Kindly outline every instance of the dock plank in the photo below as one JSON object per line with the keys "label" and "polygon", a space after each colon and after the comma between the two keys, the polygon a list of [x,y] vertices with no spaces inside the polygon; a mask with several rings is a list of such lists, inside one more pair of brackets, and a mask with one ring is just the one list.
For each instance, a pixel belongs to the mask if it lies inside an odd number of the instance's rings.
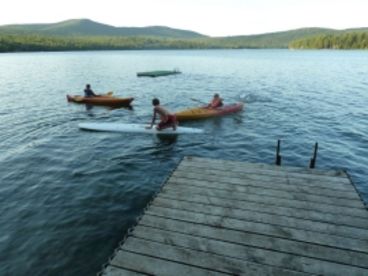
{"label": "dock plank", "polygon": [[212,181],[207,178],[205,180],[192,172],[191,171],[191,175],[182,174],[179,176],[175,175],[171,176],[170,181],[174,182],[174,181],[182,183],[190,181],[202,182],[206,182],[230,185],[237,185],[245,187],[256,188],[267,191],[272,190],[289,193],[299,193],[309,195],[322,195],[327,197],[347,199],[360,200],[359,195],[357,195],[356,191],[352,189],[340,191],[342,190],[335,190],[337,189],[324,188],[317,186],[312,187],[300,185],[294,185],[279,183],[276,186],[274,183],[258,181],[247,180],[236,178],[232,178],[222,179],[220,176],[216,181]]}
{"label": "dock plank", "polygon": [[202,269],[197,267],[192,266],[166,260],[154,257],[148,256],[145,254],[139,254],[132,252],[123,250],[119,250],[116,255],[111,262],[111,266],[120,267],[127,270],[133,270],[138,272],[147,274],[152,275],[163,275],[167,276],[178,275],[178,273],[181,275],[230,275],[226,273],[222,273],[211,270]]}
{"label": "dock plank", "polygon": [[231,179],[235,178],[240,179],[244,181],[252,181],[273,183],[276,187],[277,184],[282,184],[301,185],[311,187],[320,187],[327,188],[335,190],[350,191],[352,190],[352,188],[347,181],[341,182],[342,181],[332,183],[321,179],[311,179],[307,178],[306,180],[302,179],[286,177],[283,178],[266,175],[249,174],[245,173],[232,174],[231,172],[217,173],[212,173],[211,171],[201,170],[195,170],[188,168],[180,168],[179,170],[175,171],[173,175],[180,177],[186,176],[195,179],[204,179],[204,176],[206,176],[208,180],[215,181],[221,180],[222,182],[226,182],[227,179]]}
{"label": "dock plank", "polygon": [[313,210],[297,209],[293,207],[287,207],[274,205],[262,202],[242,201],[235,201],[231,199],[226,199],[206,196],[198,195],[193,195],[189,197],[181,197],[175,192],[170,193],[169,192],[160,194],[160,198],[184,201],[191,203],[197,203],[228,208],[234,208],[244,210],[256,211],[289,217],[298,218],[320,222],[324,222],[332,224],[349,226],[359,228],[368,229],[368,220],[364,218],[348,216],[343,216],[338,213],[325,213]]}
{"label": "dock plank", "polygon": [[245,247],[244,250],[254,249],[260,249],[269,251],[295,255],[329,261],[335,263],[340,263],[364,268],[368,268],[368,257],[366,253],[325,246],[287,239],[264,235],[257,233],[245,232],[214,227],[207,225],[199,225],[194,223],[154,216],[146,214],[142,219],[139,226],[145,226],[152,229],[156,229],[198,237],[218,241],[226,242],[239,245]]}
{"label": "dock plank", "polygon": [[[240,260],[249,262],[252,264],[265,265],[269,270],[272,266],[279,269],[282,268],[299,272],[302,271],[313,274],[333,274],[343,271],[350,275],[353,271],[360,272],[367,272],[368,268],[354,267],[352,269],[350,265],[340,264],[332,266],[330,261],[306,257],[293,254],[275,251],[254,247],[246,246],[234,243],[179,233],[140,225],[134,232],[134,237],[155,241],[174,246],[192,249],[201,252],[207,252],[221,256],[229,256]],[[285,275],[280,273],[283,271],[278,271],[274,268],[273,272],[279,272],[273,275]],[[199,255],[193,254],[194,256],[199,257]]]}
{"label": "dock plank", "polygon": [[258,187],[218,182],[213,182],[206,180],[199,180],[191,179],[193,180],[183,179],[170,179],[170,185],[176,185],[195,186],[201,188],[234,191],[241,193],[254,194],[264,196],[264,195],[269,196],[286,199],[291,199],[301,201],[306,201],[341,206],[360,208],[364,208],[362,202],[358,199],[354,200],[350,198],[340,198],[331,196],[329,197],[322,195],[313,195],[305,193],[301,193],[292,191],[287,192],[282,190],[272,189],[266,189],[262,187]]}
{"label": "dock plank", "polygon": [[242,170],[246,170],[250,169],[253,173],[254,172],[261,174],[265,174],[269,173],[273,174],[294,173],[306,174],[328,176],[346,178],[347,176],[345,172],[341,170],[330,170],[310,169],[306,167],[279,166],[268,164],[264,164],[254,163],[232,160],[214,159],[199,157],[192,156],[188,156],[183,159],[181,164],[185,164],[189,163],[194,164],[198,164],[198,163],[206,165],[206,167],[215,168],[222,167],[228,170],[237,169]]}
{"label": "dock plank", "polygon": [[120,268],[111,265],[109,266],[108,266],[104,272],[104,275],[109,276],[137,276],[148,275],[146,274],[137,272]]}
{"label": "dock plank", "polygon": [[183,221],[227,229],[247,232],[258,233],[265,235],[312,243],[344,249],[348,249],[368,253],[368,240],[356,239],[320,233],[305,230],[283,227],[281,226],[242,220],[229,218],[228,216],[217,216],[205,214],[189,212],[181,210],[169,209],[156,206],[151,206],[147,213],[155,216],[173,219],[178,219]]}
{"label": "dock plank", "polygon": [[241,220],[258,222],[263,223],[304,230],[320,233],[330,234],[338,236],[368,240],[368,228],[366,229],[339,225],[308,220],[289,217],[284,216],[259,212],[258,210],[253,210],[251,211],[233,208],[221,207],[190,202],[169,199],[161,197],[155,200],[152,205],[171,209],[188,211],[189,212],[219,216],[226,214],[227,217]]}
{"label": "dock plank", "polygon": [[363,218],[368,219],[368,215],[366,209],[362,206],[361,208],[345,207],[320,203],[301,201],[296,200],[286,199],[263,195],[249,194],[244,193],[242,194],[232,191],[223,191],[210,189],[200,188],[192,186],[191,187],[181,186],[179,190],[173,185],[169,185],[162,188],[162,193],[175,193],[179,197],[187,197],[193,195],[201,195],[211,197],[215,197],[225,199],[231,199],[235,201],[245,201],[258,202],[266,204],[287,207],[300,209],[311,210],[329,213],[351,216],[359,217]]}
{"label": "dock plank", "polygon": [[139,254],[142,254],[184,264],[201,268],[211,271],[226,273],[232,275],[240,275],[243,271],[247,271],[251,275],[306,275],[306,273],[295,272],[285,269],[266,265],[262,265],[223,255],[209,253],[208,251],[204,252],[199,250],[195,250],[191,248],[187,248],[180,246],[176,246],[147,239],[141,239],[133,236],[125,243],[124,250],[125,250]]}

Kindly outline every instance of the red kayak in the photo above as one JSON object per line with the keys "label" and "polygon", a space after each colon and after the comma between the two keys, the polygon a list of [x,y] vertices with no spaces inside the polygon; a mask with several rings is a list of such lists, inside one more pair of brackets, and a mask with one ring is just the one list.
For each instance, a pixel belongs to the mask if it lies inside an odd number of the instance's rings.
{"label": "red kayak", "polygon": [[208,118],[220,116],[237,112],[242,110],[244,106],[244,103],[240,102],[238,102],[238,103],[226,105],[222,106],[223,107],[216,108],[200,107],[184,110],[176,113],[176,117],[178,121],[195,120]]}

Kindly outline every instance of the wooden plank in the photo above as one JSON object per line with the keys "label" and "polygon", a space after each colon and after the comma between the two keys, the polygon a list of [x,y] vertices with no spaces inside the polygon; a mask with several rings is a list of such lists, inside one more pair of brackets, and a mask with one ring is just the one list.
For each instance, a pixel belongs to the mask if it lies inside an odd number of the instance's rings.
{"label": "wooden plank", "polygon": [[158,197],[151,205],[172,209],[182,210],[190,212],[220,216],[226,214],[227,217],[242,220],[277,225],[284,227],[292,228],[333,235],[358,239],[363,239],[368,240],[368,228],[366,229],[343,226],[315,221],[286,217],[282,215],[269,214],[256,211],[250,211],[233,208],[227,208],[215,206],[182,201]]}
{"label": "wooden plank", "polygon": [[276,185],[274,183],[255,181],[248,180],[246,181],[236,178],[222,181],[218,180],[216,181],[204,180],[200,180],[198,176],[191,178],[186,175],[178,176],[174,175],[170,177],[170,181],[182,182],[187,181],[194,181],[194,180],[199,182],[203,181],[213,183],[225,184],[232,185],[238,185],[246,187],[258,188],[264,190],[274,190],[282,192],[298,193],[310,195],[323,195],[327,197],[340,198],[347,199],[360,200],[359,196],[355,190],[348,191],[334,190],[328,188],[314,187],[310,187],[302,185],[296,185],[284,184],[280,183]]}
{"label": "wooden plank", "polygon": [[225,273],[233,275],[239,275],[245,272],[250,275],[305,275],[307,274],[265,265],[260,265],[256,263],[242,260],[225,256],[182,247],[174,246],[155,241],[133,237],[130,237],[124,244],[123,250],[136,253],[180,263],[191,266],[202,268],[207,270]]}
{"label": "wooden plank", "polygon": [[124,250],[119,250],[116,255],[111,262],[111,265],[129,270],[134,270],[143,273],[154,275],[161,275],[166,276],[178,275],[178,273],[185,275],[230,275],[214,271],[202,269],[197,267],[190,266],[179,263],[144,255],[126,251]]}
{"label": "wooden plank", "polygon": [[345,207],[338,206],[319,203],[314,203],[288,199],[285,199],[267,196],[263,196],[252,194],[240,194],[235,192],[227,191],[212,190],[195,187],[188,187],[181,185],[179,191],[177,187],[171,187],[174,185],[165,185],[162,190],[162,193],[170,193],[174,192],[183,197],[189,197],[193,195],[201,195],[211,197],[215,197],[225,199],[230,199],[236,201],[244,201],[257,202],[266,204],[293,208],[311,210],[318,211],[326,213],[334,213],[336,214],[352,216],[364,218],[368,218],[367,210],[363,207],[359,208]]}
{"label": "wooden plank", "polygon": [[[222,256],[227,256],[240,259],[245,261],[250,260],[261,265],[268,265],[303,272],[323,275],[330,274],[339,274],[352,275],[364,272],[368,272],[367,268],[354,267],[349,264],[344,264],[318,259],[300,256],[293,254],[286,253],[259,248],[213,239],[211,239],[174,232],[139,225],[133,233],[134,237],[168,244],[172,246],[182,247],[205,252]],[[279,273],[273,275],[284,275]]]}
{"label": "wooden plank", "polygon": [[137,276],[148,275],[146,274],[140,273],[116,267],[109,265],[105,270],[104,268],[103,275],[108,276]]}
{"label": "wooden plank", "polygon": [[286,172],[292,172],[306,174],[315,174],[337,177],[341,177],[346,178],[346,173],[340,170],[324,170],[304,168],[300,167],[284,166],[279,166],[267,164],[252,163],[240,161],[213,159],[206,158],[200,157],[190,156],[184,158],[181,163],[186,162],[209,164],[218,165],[224,167],[237,167],[241,169],[246,168],[258,169],[263,172],[268,171],[281,172],[279,173]]}
{"label": "wooden plank", "polygon": [[328,197],[321,195],[313,195],[294,192],[290,191],[290,192],[281,190],[271,189],[267,189],[260,187],[249,186],[232,184],[216,182],[212,182],[207,180],[203,180],[176,178],[172,178],[174,179],[170,179],[168,184],[178,186],[182,185],[189,186],[193,186],[201,188],[222,190],[233,191],[240,193],[254,194],[262,196],[266,195],[279,198],[320,203],[333,205],[340,206],[360,208],[364,208],[364,206],[360,199],[352,200],[354,199],[349,199],[332,197]]}
{"label": "wooden plank", "polygon": [[201,203],[212,206],[218,206],[228,208],[234,208],[252,211],[258,211],[266,213],[282,215],[284,216],[298,218],[315,221],[324,222],[332,224],[342,225],[366,229],[368,228],[368,220],[363,218],[349,216],[345,216],[338,214],[334,214],[324,213],[317,211],[300,209],[296,209],[292,207],[285,207],[266,204],[262,202],[254,202],[234,201],[231,199],[225,199],[200,195],[182,196],[179,195],[174,191],[167,192],[159,194],[159,198],[165,198],[196,203]]}
{"label": "wooden plank", "polygon": [[194,213],[181,210],[174,210],[151,205],[149,209],[145,212],[148,214],[173,219],[179,219],[183,221],[200,224],[232,230],[256,233],[276,237],[306,242],[349,250],[353,250],[368,253],[368,241],[349,238],[313,232],[304,230],[289,228],[273,225],[249,221],[245,221],[229,218],[225,216],[216,216],[205,214]]}
{"label": "wooden plank", "polygon": [[144,226],[182,234],[225,242],[277,252],[312,258],[344,264],[349,264],[360,267],[368,268],[367,253],[348,250],[344,250],[337,248],[308,243],[286,239],[267,236],[256,233],[244,232],[205,225],[164,218],[146,214],[140,221],[139,226]]}
{"label": "wooden plank", "polygon": [[328,177],[317,175],[310,174],[302,175],[298,177],[291,175],[287,174],[279,176],[250,172],[234,172],[227,170],[219,170],[215,168],[210,167],[204,168],[196,168],[198,167],[180,165],[177,170],[178,171],[190,172],[203,174],[210,175],[216,175],[228,177],[234,177],[248,179],[252,179],[266,181],[270,181],[278,183],[280,182],[283,183],[287,182],[303,185],[316,185],[317,183],[321,186],[325,185],[329,187],[340,186],[347,186],[351,190],[352,186],[348,178],[334,177]]}
{"label": "wooden plank", "polygon": [[349,184],[345,183],[337,183],[327,182],[322,180],[318,181],[318,180],[305,179],[274,178],[270,176],[251,174],[236,175],[229,173],[215,175],[205,171],[195,171],[187,170],[183,168],[180,168],[174,172],[172,176],[192,178],[201,180],[208,179],[206,180],[225,182],[232,182],[235,178],[244,182],[249,181],[254,181],[274,184],[276,186],[279,184],[288,184],[298,186],[303,186],[323,188],[327,188],[335,190],[348,191],[352,191],[353,187]]}

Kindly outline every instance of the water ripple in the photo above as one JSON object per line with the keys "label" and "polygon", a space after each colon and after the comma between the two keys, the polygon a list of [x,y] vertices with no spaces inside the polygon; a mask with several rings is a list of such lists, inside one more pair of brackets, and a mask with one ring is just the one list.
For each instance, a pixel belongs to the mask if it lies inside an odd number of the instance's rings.
{"label": "water ripple", "polygon": [[[315,142],[319,142],[318,168],[346,168],[363,197],[368,202],[367,170],[368,104],[367,85],[368,65],[368,52],[309,51],[293,52],[278,50],[254,51],[250,50],[214,51],[127,51],[68,53],[39,53],[0,55],[0,79],[2,103],[0,133],[0,206],[2,213],[0,220],[0,258],[2,262],[0,274],[9,275],[83,275],[96,273],[155,192],[184,155],[193,155],[273,164],[277,139],[281,139],[283,165],[308,166]],[[214,92],[219,92],[228,104],[241,100],[246,102],[244,113],[200,122],[188,122],[181,125],[205,129],[206,135],[188,136],[169,138],[130,134],[83,132],[77,128],[77,124],[84,121],[150,123],[152,112],[151,99],[158,96],[169,109],[177,111],[209,101]],[[135,96],[134,109],[108,109],[67,103],[65,97],[67,93],[79,94],[86,83],[91,83],[96,91],[114,91],[115,96]],[[137,71],[179,67],[184,74],[163,78],[136,78]]]}

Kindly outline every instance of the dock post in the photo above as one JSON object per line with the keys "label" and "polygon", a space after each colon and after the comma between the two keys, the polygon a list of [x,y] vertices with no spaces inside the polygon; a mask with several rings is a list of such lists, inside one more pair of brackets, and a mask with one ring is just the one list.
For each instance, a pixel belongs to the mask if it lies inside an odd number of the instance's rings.
{"label": "dock post", "polygon": [[309,169],[310,168],[312,169],[315,168],[316,159],[317,155],[318,147],[318,142],[315,143],[313,158],[310,161]]}
{"label": "dock post", "polygon": [[281,161],[280,148],[280,140],[278,140],[277,144],[276,159],[276,165],[280,166],[281,165]]}

